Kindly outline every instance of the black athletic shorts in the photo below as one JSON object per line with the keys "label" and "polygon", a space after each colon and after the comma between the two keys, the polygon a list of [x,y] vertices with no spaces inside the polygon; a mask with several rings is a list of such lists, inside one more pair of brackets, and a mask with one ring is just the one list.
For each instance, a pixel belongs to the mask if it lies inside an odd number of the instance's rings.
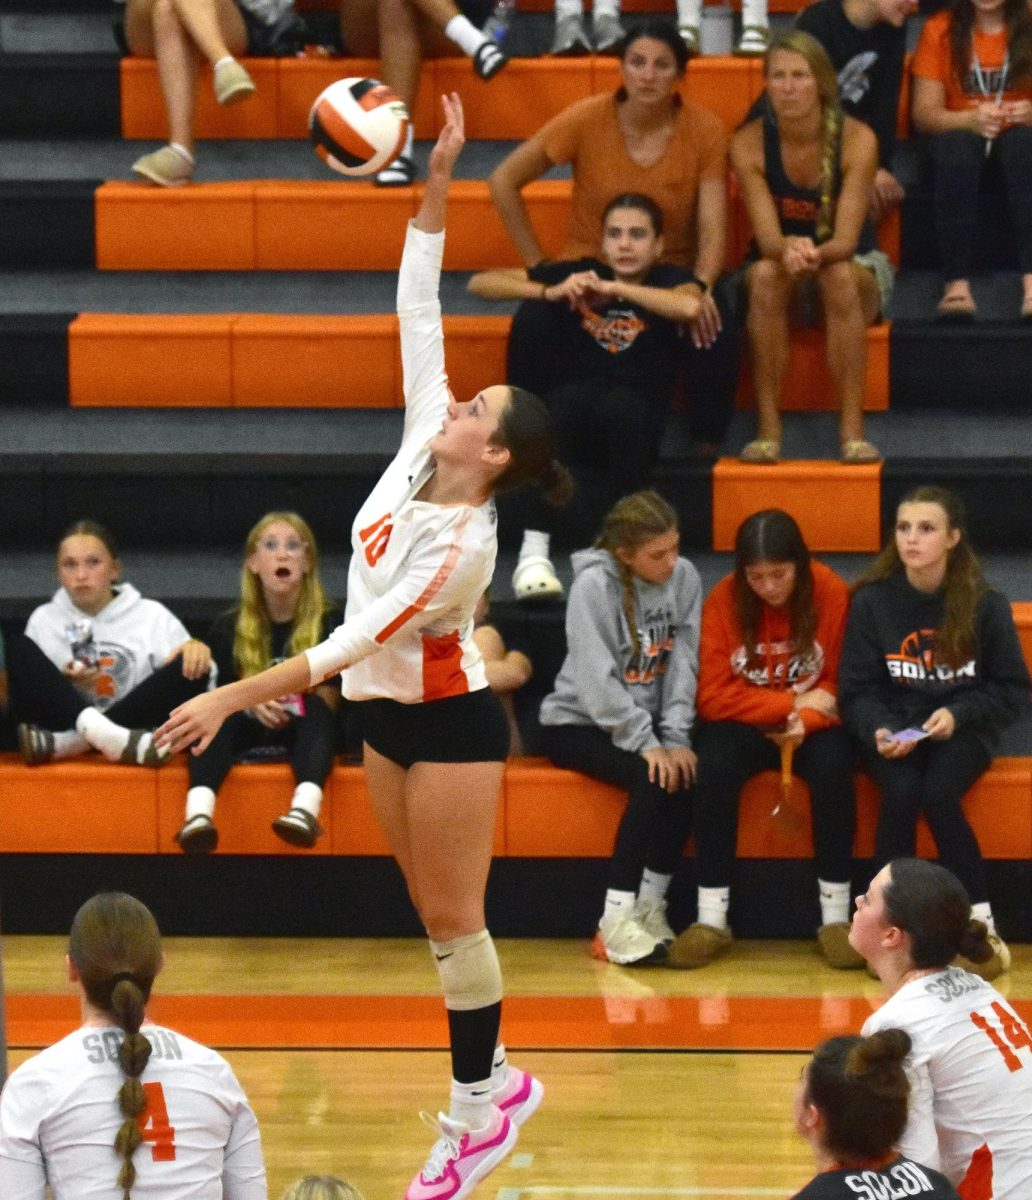
{"label": "black athletic shorts", "polygon": [[511,733],[507,718],[499,701],[490,688],[484,687],[473,692],[429,702],[405,704],[387,699],[375,699],[359,702],[359,714],[364,741],[381,755],[406,769],[418,762],[452,762],[459,763],[504,761],[508,755]]}

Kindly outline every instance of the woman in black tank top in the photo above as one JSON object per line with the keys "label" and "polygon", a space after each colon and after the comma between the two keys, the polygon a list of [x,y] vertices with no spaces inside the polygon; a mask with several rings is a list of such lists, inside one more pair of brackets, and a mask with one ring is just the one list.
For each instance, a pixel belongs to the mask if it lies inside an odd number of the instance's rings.
{"label": "woman in black tank top", "polygon": [[864,439],[862,410],[867,361],[866,327],[877,321],[892,273],[864,221],[877,164],[877,142],[869,127],[841,113],[835,72],[823,48],[810,36],[795,29],[774,42],[765,60],[769,113],[741,128],[732,140],[731,159],[753,230],[752,263],[746,267],[749,349],[758,413],[758,436],[742,450],[742,461],[770,464],[779,460],[781,435],[779,407],[788,358],[790,323],[823,323],[826,332],[828,366],[839,398],[841,454],[844,463],[868,463],[880,460],[878,449]]}

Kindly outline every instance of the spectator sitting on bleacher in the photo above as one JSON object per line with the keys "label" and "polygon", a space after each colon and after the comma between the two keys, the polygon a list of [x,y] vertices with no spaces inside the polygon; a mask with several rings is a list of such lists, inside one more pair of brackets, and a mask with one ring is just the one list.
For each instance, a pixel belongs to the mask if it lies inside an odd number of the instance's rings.
{"label": "spectator sitting on bleacher", "polygon": [[501,703],[509,724],[511,735],[509,754],[513,756],[523,755],[524,749],[514,706],[514,693],[528,683],[533,673],[533,665],[527,654],[515,647],[508,646],[500,630],[488,621],[489,609],[489,593],[485,591],[474,612],[474,625],[473,640],[483,657],[488,685]]}
{"label": "spectator sitting on bleacher", "polygon": [[912,115],[915,132],[930,135],[934,219],[945,286],[937,311],[941,320],[973,320],[977,309],[969,284],[979,225],[979,191],[989,178],[1001,175],[1023,278],[1022,319],[1032,320],[1032,15],[1025,0],[955,0],[950,9],[936,14],[925,23],[914,59]]}
{"label": "spectator sitting on bleacher", "polygon": [[[800,11],[794,27],[811,35],[823,46],[837,74],[840,104],[843,112],[869,125],[878,141],[878,168],[871,193],[869,216],[875,223],[903,200],[904,190],[892,171],[897,143],[896,129],[906,45],[906,20],[916,10],[916,0],[819,0]],[[751,108],[747,120],[762,115],[768,98],[763,94]]]}
{"label": "spectator sitting on bleacher", "polygon": [[[288,844],[311,848],[322,831],[318,823],[325,781],[332,767],[336,744],[336,714],[341,698],[339,685],[332,679],[302,694],[283,696],[229,716],[204,753],[189,756],[190,786],[186,797],[185,820],[175,839],[186,853],[208,853],[216,848],[218,837],[213,817],[217,791],[240,756],[289,757],[297,784],[288,811],[273,822],[273,831]],[[239,605],[216,619],[209,636],[221,684],[255,675],[270,666],[321,643],[342,620],[342,613],[327,600],[318,573],[318,550],[308,523],[295,513],[271,512],[261,518],[246,537]]]}
{"label": "spectator sitting on bleacher", "polygon": [[[483,28],[492,12],[492,0],[362,0],[340,0],[341,35],[348,54],[380,58],[380,79],[395,91],[414,115],[423,59],[452,56],[457,47],[472,60],[475,73],[483,80],[491,79],[509,62],[506,54]],[[414,183],[417,169],[414,154],[414,126],[410,123],[405,143],[398,157],[375,176],[374,183],[382,187],[400,187]]]}
{"label": "spectator sitting on bleacher", "polygon": [[617,193],[643,193],[651,197],[663,212],[664,245],[663,259],[691,269],[700,281],[703,311],[713,320],[715,306],[709,291],[723,266],[726,252],[726,134],[717,116],[683,99],[679,92],[690,53],[672,24],[658,17],[649,17],[632,26],[621,47],[621,86],[616,93],[591,96],[568,107],[517,148],[491,173],[490,184],[493,201],[527,268],[537,265],[545,258],[520,191],[555,165],[571,163],[573,176],[570,224],[559,258],[572,259],[597,254],[601,241],[603,212],[608,201]]}
{"label": "spectator sitting on bleacher", "polygon": [[127,0],[124,22],[126,44],[132,54],[156,59],[169,127],[169,144],[138,159],[131,167],[136,174],[154,184],[168,188],[190,182],[195,167],[193,123],[196,84],[201,60],[207,60],[213,68],[213,85],[217,101],[223,105],[240,101],[255,91],[253,80],[236,57],[248,51],[248,27],[240,5],[233,0]]}
{"label": "spectator sitting on bleacher", "polygon": [[157,766],[167,758],[154,746],[150,731],[159,724],[171,705],[181,703],[207,688],[212,659],[207,645],[191,637],[179,619],[157,601],[143,598],[133,585],[119,582],[121,565],[113,535],[91,519],[75,522],[59,543],[56,566],[60,587],[50,601],[32,611],[23,639],[13,638],[7,648],[9,677],[21,751],[26,763],[37,764],[74,756],[95,748],[111,761]]}
{"label": "spectator sitting on bleacher", "polygon": [[758,414],[757,438],[744,446],[740,458],[749,463],[777,463],[781,450],[780,399],[788,362],[790,322],[814,323],[822,315],[829,368],[839,399],[841,458],[846,464],[879,462],[881,453],[863,436],[863,407],[867,360],[866,330],[884,310],[893,279],[891,263],[874,245],[873,230],[864,222],[877,166],[877,143],[869,127],[841,112],[835,70],[821,45],[808,34],[794,30],[775,40],[765,61],[770,113],[743,126],[732,140],[731,158],[755,237],[744,276],[748,297],[748,340]]}
{"label": "spectator sitting on bleacher", "polygon": [[666,895],[691,827],[690,790],[697,770],[692,746],[702,584],[694,566],[680,555],[676,512],[655,492],[639,492],[621,499],[607,516],[593,548],[573,555],[575,576],[566,612],[567,657],[540,712],[542,746],[553,763],[626,790],[628,803],[619,827],[593,954],[624,966],[663,962],[673,934],[666,917]]}
{"label": "spectator sitting on bleacher", "polygon": [[[837,714],[836,679],[848,604],[848,586],[825,565],[813,561],[796,520],[780,509],[755,512],[742,523],[736,535],[734,572],[712,588],[703,607],[698,699],[699,722],[694,740],[699,758],[695,803],[696,862],[699,886],[697,921],[678,937],[670,949],[671,966],[700,968],[728,949],[733,941],[727,917],[736,849],[740,793],[748,780],[761,771],[782,768],[782,788],[790,787],[790,771],[808,783],[821,919],[817,946],[830,965],[839,968],[861,967],[863,962],[848,943],[855,806],[853,779],[854,752]],[[780,804],[791,803],[783,791]]]}
{"label": "spectator sitting on bleacher", "polygon": [[[503,268],[478,273],[469,281],[470,292],[492,300],[524,300],[515,317],[509,343],[507,379],[543,397],[552,412],[561,453],[577,481],[577,492],[561,515],[540,501],[524,516],[527,526],[512,583],[517,599],[538,599],[562,595],[550,556],[550,535],[562,526],[571,544],[585,544],[620,495],[647,486],[685,358],[691,375],[690,428],[698,446],[713,455],[726,434],[738,375],[738,338],[722,324],[729,311],[704,292],[697,277],[684,266],[661,261],[664,245],[662,211],[649,196],[632,193],[616,196],[605,207],[597,256],[543,263],[530,268]],[[686,325],[692,337],[681,338]]]}
{"label": "spectator sitting on bleacher", "polygon": [[[862,761],[880,788],[882,797],[875,846],[875,867],[914,854],[918,816],[925,816],[943,864],[958,876],[973,901],[973,915],[996,937],[981,850],[961,803],[966,793],[990,765],[1002,731],[1028,708],[1030,682],[1010,607],[1004,596],[988,587],[967,537],[963,507],[957,496],[938,486],[923,486],[907,494],[897,510],[893,537],[856,586],[842,652],[839,692],[844,721],[860,745]],[[1010,953],[1001,941],[990,964],[967,968],[991,978],[1009,965]]]}

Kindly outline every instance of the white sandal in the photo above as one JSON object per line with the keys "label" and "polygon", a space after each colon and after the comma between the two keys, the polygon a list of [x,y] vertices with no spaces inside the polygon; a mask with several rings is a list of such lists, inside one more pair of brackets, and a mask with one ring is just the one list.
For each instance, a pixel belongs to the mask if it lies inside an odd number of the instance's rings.
{"label": "white sandal", "polygon": [[517,600],[557,599],[563,596],[563,586],[556,575],[551,561],[546,556],[529,556],[519,559],[512,578],[513,589]]}

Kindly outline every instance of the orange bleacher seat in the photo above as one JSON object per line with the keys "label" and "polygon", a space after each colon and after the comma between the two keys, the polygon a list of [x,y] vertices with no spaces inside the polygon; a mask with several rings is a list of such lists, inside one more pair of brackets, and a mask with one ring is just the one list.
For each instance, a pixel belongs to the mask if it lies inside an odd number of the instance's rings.
{"label": "orange bleacher seat", "polygon": [[[523,266],[522,261],[491,200],[487,185],[484,181],[459,180],[454,183],[449,192],[448,234],[445,245],[444,266],[445,270],[477,270],[490,266]],[[546,257],[555,257],[563,244],[568,226],[570,183],[566,181],[538,181],[527,186],[522,193],[532,222]]]}
{"label": "orange bleacher seat", "polygon": [[294,316],[256,314],[236,317],[231,331],[233,404],[240,407],[352,408],[396,407],[400,402],[400,379],[397,369],[397,319],[392,315],[350,316]]}
{"label": "orange bleacher seat", "polygon": [[76,761],[29,768],[15,755],[0,756],[0,853],[118,853],[151,854],[156,852],[157,800],[156,773],[153,769],[110,764],[100,760],[88,762]]}
{"label": "orange bleacher seat", "polygon": [[713,469],[713,549],[732,551],[738,527],[747,516],[763,508],[781,507],[796,517],[810,550],[850,552],[876,551],[880,545],[880,464],[850,466],[824,460],[789,460],[773,466],[740,463],[737,459],[721,458]]}
{"label": "orange bleacher seat", "polygon": [[507,854],[514,857],[610,857],[613,851],[617,827],[625,809],[625,794],[620,790],[573,772],[554,767],[545,759],[512,760],[507,766],[503,787],[503,806],[505,817]]}
{"label": "orange bleacher seat", "polygon": [[[467,139],[522,140],[534,134],[542,125],[571,104],[590,95],[593,89],[593,67],[591,58],[555,60],[551,58],[513,59],[502,73],[487,82],[478,79],[468,58],[440,58],[433,63],[436,96],[457,91],[463,96]],[[440,128],[441,113],[438,105],[435,130]]]}
{"label": "orange bleacher seat", "polygon": [[[838,402],[827,364],[825,335],[823,330],[799,329],[791,332],[789,360],[781,404],[782,411],[838,411]],[[868,357],[866,383],[863,407],[865,411],[886,411],[889,407],[889,360],[890,324],[884,322],[867,329]],[[740,409],[755,408],[755,398],[747,355],[743,355],[742,381],[735,404]]]}
{"label": "orange bleacher seat", "polygon": [[[279,59],[258,57],[242,59],[256,86],[256,92],[235,104],[222,106],[217,103],[212,86],[210,69],[202,71],[197,85],[194,133],[197,138],[270,139],[280,137],[278,119]],[[124,138],[166,141],[168,137],[168,120],[161,91],[156,60],[128,56],[120,60],[121,131]]]}
{"label": "orange bleacher seat", "polygon": [[255,185],[251,182],[210,183],[202,186],[174,189],[155,188],[141,183],[104,182],[95,193],[96,266],[102,270],[255,270]]}
{"label": "orange bleacher seat", "polygon": [[506,347],[511,319],[507,316],[445,316],[444,323],[447,371],[452,392],[461,401],[470,399],[485,386],[502,382],[507,378],[506,365]]}
{"label": "orange bleacher seat", "polygon": [[1014,602],[1011,606],[1014,619],[1026,664],[1032,672],[1032,602]]}
{"label": "orange bleacher seat", "polygon": [[232,404],[232,367],[230,335],[233,315],[81,314],[71,322],[68,336],[70,405],[77,407],[225,407]]}

